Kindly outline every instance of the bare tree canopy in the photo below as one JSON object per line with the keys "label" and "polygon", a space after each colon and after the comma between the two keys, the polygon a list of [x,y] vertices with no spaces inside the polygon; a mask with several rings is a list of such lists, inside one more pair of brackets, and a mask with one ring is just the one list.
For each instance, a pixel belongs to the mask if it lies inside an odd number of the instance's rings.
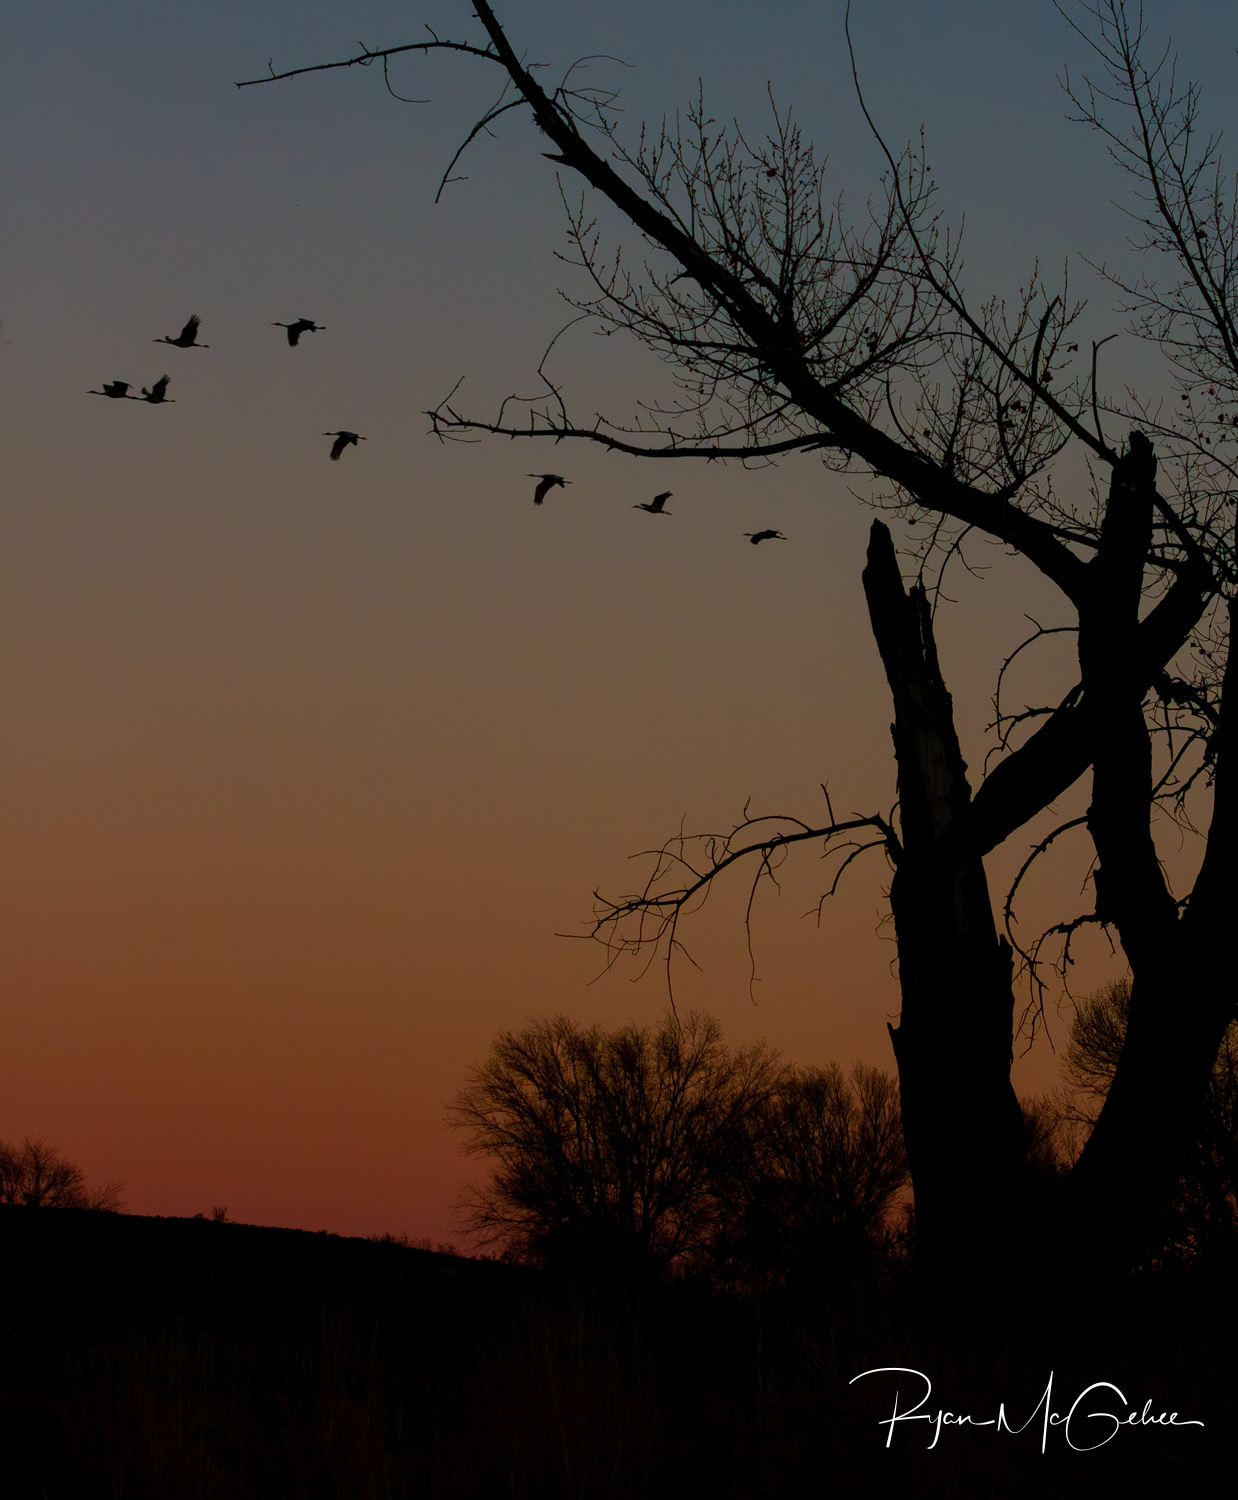
{"label": "bare tree canopy", "polygon": [[836,1264],[852,1270],[856,1260],[886,1246],[896,1226],[891,1213],[908,1176],[895,1081],[878,1069],[857,1063],[847,1076],[836,1062],[822,1068],[790,1069],[763,1112],[759,1131],[741,1174],[745,1237],[740,1243],[755,1270],[787,1274],[805,1283]]}
{"label": "bare tree canopy", "polygon": [[456,1098],[449,1117],[466,1135],[468,1152],[489,1157],[496,1164],[490,1181],[473,1195],[469,1225],[483,1240],[540,1262],[677,1271],[700,1269],[712,1254],[728,1215],[719,1196],[751,1139],[758,1117],[783,1073],[772,1050],[761,1044],[730,1052],[714,1019],[693,1013],[681,1024],[669,1014],[656,1030],[629,1025],[607,1033],[600,1025],[585,1029],[562,1016],[535,1022],[518,1033],[505,1032]]}
{"label": "bare tree canopy", "polygon": [[839,1066],[799,1069],[783,1064],[765,1043],[731,1051],[716,1020],[694,1012],[682,1021],[668,1013],[657,1028],[581,1026],[562,1016],[533,1022],[517,1033],[504,1032],[458,1094],[449,1118],[465,1134],[469,1153],[489,1159],[493,1175],[470,1197],[469,1226],[481,1240],[520,1260],[595,1270],[702,1276],[728,1286],[817,1277],[826,1261],[854,1263],[887,1247],[893,1201],[908,1180],[895,1083],[882,1071],[858,1063],[846,1077]]}
{"label": "bare tree canopy", "polygon": [[[958,233],[940,214],[923,144],[891,148],[856,90],[887,167],[860,214],[849,217],[789,111],[775,106],[765,134],[713,121],[700,98],[675,123],[624,137],[613,91],[579,85],[573,66],[544,88],[485,0],[476,0],[482,40],[428,39],[319,66],[383,65],[399,51],[463,53],[502,77],[501,99],[477,120],[463,151],[507,111],[528,112],[559,175],[575,263],[588,290],[572,297],[576,316],[640,341],[671,367],[676,397],[642,401],[635,424],[580,417],[546,357],[536,400],[509,399],[491,416],[466,413],[452,393],[429,416],[440,438],[490,433],[536,442],[580,441],[650,458],[763,460],[810,452],[835,471],[868,476],[875,496],[904,521],[918,580],[908,591],[889,529],[874,522],[863,586],[894,705],[898,813],[814,820],[747,817],[730,833],[669,840],[642,890],[598,903],[595,933],[619,952],[650,946],[675,954],[681,915],[726,869],[746,861],[761,880],[798,843],[814,843],[844,863],[874,847],[889,858],[903,1008],[893,1039],[920,1232],[944,1265],[999,1272],[1014,1247],[1060,1231],[1021,1198],[1026,1129],[1010,1083],[1016,968],[1040,984],[1045,941],[1019,941],[1013,905],[1022,876],[1069,828],[1085,828],[1093,857],[1090,901],[1046,933],[1066,946],[1080,926],[1100,925],[1118,936],[1134,976],[1125,1046],[1097,1126],[1067,1183],[1064,1210],[1081,1253],[1125,1259],[1170,1191],[1226,1025],[1235,849],[1230,639],[1235,577],[1234,503],[1238,432],[1238,188],[1222,174],[1218,136],[1202,130],[1199,93],[1147,36],[1141,11],[1120,0],[1063,0],[1058,8],[1091,57],[1090,73],[1065,83],[1075,111],[1128,173],[1132,261],[1099,269],[1122,300],[1121,318],[1164,357],[1161,388],[1132,395],[1107,335],[1086,339],[1066,279],[1051,286],[1032,262],[1018,299],[974,298],[963,285]],[[976,535],[996,542],[1055,585],[1077,642],[1077,675],[1053,705],[997,714],[997,761],[972,788],[933,637],[934,580]],[[1091,771],[1090,806],[1034,843],[997,931],[983,859]],[[1202,862],[1189,893],[1171,889],[1158,856],[1151,820],[1165,806],[1190,827],[1202,788],[1214,799]],[[599,230],[588,193],[604,198],[642,240],[636,256]]]}
{"label": "bare tree canopy", "polygon": [[87,1188],[85,1176],[81,1169],[44,1141],[26,1138],[19,1149],[0,1142],[0,1203],[30,1207],[89,1209],[117,1212],[124,1209],[121,1183],[111,1183],[92,1191]]}
{"label": "bare tree canopy", "polygon": [[1070,1030],[1063,1068],[1065,1086],[1078,1100],[1074,1115],[1089,1126],[1093,1125],[1117,1071],[1128,1022],[1130,995],[1129,981],[1117,980],[1078,1002]]}

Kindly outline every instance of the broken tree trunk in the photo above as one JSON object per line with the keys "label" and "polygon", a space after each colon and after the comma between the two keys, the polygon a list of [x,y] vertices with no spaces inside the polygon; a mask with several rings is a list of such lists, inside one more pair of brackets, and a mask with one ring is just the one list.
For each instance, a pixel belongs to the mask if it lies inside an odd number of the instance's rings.
{"label": "broken tree trunk", "polygon": [[982,858],[959,851],[959,839],[943,837],[970,804],[971,794],[953,720],[952,702],[941,676],[924,587],[904,589],[890,533],[881,522],[873,522],[863,580],[873,629],[894,701],[894,735],[902,838],[890,895],[896,931],[902,1003],[899,1025],[889,1027],[899,1074],[905,1140],[915,1193],[917,1254],[930,1274],[953,1281],[987,1281],[1009,1263],[1022,1180],[1023,1115],[1010,1082],[1013,1033],[1012,955],[1009,945],[997,935]]}

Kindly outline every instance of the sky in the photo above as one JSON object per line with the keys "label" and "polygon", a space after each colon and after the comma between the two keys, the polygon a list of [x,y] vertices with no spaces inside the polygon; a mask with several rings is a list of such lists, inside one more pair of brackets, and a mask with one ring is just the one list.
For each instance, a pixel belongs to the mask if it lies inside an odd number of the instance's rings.
{"label": "sky", "polygon": [[[820,818],[826,781],[838,812],[888,810],[895,799],[889,701],[859,585],[871,512],[863,488],[802,456],[765,469],[660,462],[504,441],[440,444],[424,415],[462,379],[456,404],[487,416],[507,393],[528,391],[574,285],[555,170],[519,113],[473,144],[438,205],[434,193],[455,149],[497,90],[478,62],[441,55],[393,63],[394,100],[374,67],[237,90],[236,81],[424,36],[479,37],[467,3],[65,1],[8,10],[0,87],[0,193],[9,210],[0,274],[0,369],[4,407],[0,532],[0,1139],[46,1138],[141,1213],[190,1214],[221,1205],[239,1221],[460,1242],[457,1202],[476,1168],[445,1124],[445,1107],[499,1031],[560,1011],[586,1024],[657,1023],[668,1002],[661,970],[614,969],[586,932],[594,890],[625,895],[645,868],[629,858],[679,830],[728,830],[745,807]],[[925,134],[946,217],[965,220],[965,281],[973,295],[1016,296],[1037,258],[1089,299],[1088,338],[1124,326],[1089,264],[1123,255],[1122,178],[1070,111],[1058,79],[1087,60],[1053,5],[864,0],[851,19],[865,100],[891,141]],[[793,107],[847,202],[860,206],[881,172],[851,81],[840,3],[540,0],[498,8],[515,46],[557,76],[588,54],[592,78],[621,87],[625,132],[704,98],[715,115],[763,129],[772,98]],[[766,1037],[791,1062],[893,1065],[886,1026],[899,1010],[882,856],[869,855],[815,920],[823,867],[805,852],[756,901],[750,986],[742,879],[720,889],[684,933],[701,971],[678,972],[677,1003],[716,1014],[733,1045]],[[993,551],[953,581],[938,638],[969,764],[983,763],[995,670],[1036,619],[1065,624],[1065,609],[1032,570]],[[554,366],[585,410],[625,416],[663,377],[640,350],[575,329]],[[1178,49],[1210,108],[1233,91],[1232,15],[1218,3],[1148,4],[1149,35]],[[1023,931],[1080,909],[1080,846],[1032,889]],[[1015,1064],[1020,1093],[1052,1087],[1070,1010],[1050,1004],[1047,1028]],[[1083,943],[1071,985],[1082,994],[1124,971],[1100,937]],[[1048,649],[1015,686],[1030,698],[1070,686],[1068,655]],[[166,406],[90,398],[105,380],[146,385],[170,375]],[[1034,827],[990,860],[995,895],[1023,859]],[[154,347],[198,312],[206,350]],[[528,474],[549,467],[571,479],[535,509]],[[1115,347],[1124,374],[1148,374],[1148,356],[1127,337]],[[275,319],[325,325],[291,350]],[[365,435],[332,464],[328,429]],[[752,548],[742,534],[769,525],[790,541]],[[669,520],[633,507],[672,488]]]}

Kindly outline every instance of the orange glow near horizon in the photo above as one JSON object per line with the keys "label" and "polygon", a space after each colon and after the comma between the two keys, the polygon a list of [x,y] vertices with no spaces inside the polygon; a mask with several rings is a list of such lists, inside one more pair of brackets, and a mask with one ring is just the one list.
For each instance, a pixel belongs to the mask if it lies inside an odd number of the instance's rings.
{"label": "orange glow near horizon", "polygon": [[[441,102],[410,111],[358,72],[237,93],[231,82],[276,61],[346,56],[356,36],[404,35],[422,20],[393,2],[168,12],[146,0],[117,14],[76,3],[12,18],[7,178],[19,203],[1,348],[10,436],[0,526],[0,936],[5,1002],[0,1048],[0,1140],[44,1137],[99,1182],[121,1180],[132,1212],[185,1216],[223,1204],[233,1219],[359,1234],[388,1231],[459,1241],[453,1205],[477,1167],[444,1125],[444,1107],[499,1031],[557,1011],[584,1022],[655,1024],[668,1000],[662,967],[603,969],[602,949],[557,935],[585,930],[595,889],[626,894],[645,878],[636,854],[685,829],[728,831],[744,808],[817,817],[826,780],[838,812],[888,811],[895,798],[889,704],[859,582],[872,510],[811,456],[764,468],[644,461],[531,443],[437,444],[424,415],[465,375],[459,403],[488,412],[510,391],[530,392],[545,343],[563,321],[562,209],[553,172],[523,121],[473,149],[467,177],[433,206],[439,177],[491,80],[412,60],[397,87]],[[1102,160],[1062,118],[1052,79],[1070,39],[983,6],[939,29],[903,0],[866,15],[861,47],[888,63],[873,100],[903,135],[938,113],[952,180],[947,208],[967,205],[975,271],[1005,295],[1031,263],[1123,234],[1115,215],[1088,239],[1060,205],[1109,196],[1078,185]],[[791,1062],[893,1065],[885,1023],[898,1013],[882,856],[867,854],[815,920],[824,867],[803,848],[755,901],[750,988],[742,874],[717,891],[682,933],[703,972],[676,967],[676,1003],[717,1015],[732,1045],[766,1037]],[[765,79],[797,101],[858,204],[881,169],[854,105],[835,14],[796,12],[794,49],[743,6],[683,5],[665,49],[651,49],[648,7],[602,16],[554,1],[510,22],[533,57],[619,52],[633,62],[632,119],[659,117],[716,76],[721,112],[766,118]],[[978,546],[984,577],[957,570],[939,626],[943,662],[976,780],[987,748],[994,674],[1033,616],[1057,624],[1065,610],[1029,568]],[[667,377],[647,356],[579,329],[563,338],[558,369],[587,407],[626,416]],[[1078,848],[1030,891],[1024,931],[1073,912],[1086,865]],[[1083,993],[1123,970],[1103,941],[1083,938],[1074,986]],[[166,406],[89,397],[104,379],[148,383],[171,375]],[[1015,1068],[1021,1093],[1052,1088],[1058,1060],[1043,1036]],[[1070,685],[1055,646],[1026,675],[1028,694]],[[208,350],[153,346],[197,311]],[[535,509],[528,474],[548,467],[572,478]],[[995,896],[1028,847],[1016,839],[991,862]],[[301,317],[325,326],[292,350],[274,321]],[[365,434],[333,464],[326,430]],[[768,525],[791,540],[754,549],[743,534]],[[468,8],[441,4],[446,32],[468,27]],[[670,518],[634,508],[671,488]],[[999,146],[1022,196],[990,172]],[[1001,99],[1004,131],[973,128]],[[942,63],[937,85],[924,82],[924,48]]]}

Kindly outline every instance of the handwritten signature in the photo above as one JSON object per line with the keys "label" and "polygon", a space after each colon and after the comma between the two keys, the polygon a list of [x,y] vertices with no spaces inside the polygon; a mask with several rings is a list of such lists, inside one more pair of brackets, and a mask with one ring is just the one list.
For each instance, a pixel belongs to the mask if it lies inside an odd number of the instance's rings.
{"label": "handwritten signature", "polygon": [[[1081,1453],[1103,1447],[1123,1430],[1151,1426],[1168,1427],[1205,1426],[1201,1420],[1181,1418],[1176,1411],[1155,1413],[1152,1399],[1136,1410],[1115,1383],[1097,1380],[1083,1389],[1064,1413],[1053,1409],[1053,1372],[1040,1399],[1024,1421],[1016,1425],[1007,1414],[1005,1401],[1000,1402],[996,1417],[982,1419],[940,1408],[935,1413],[925,1409],[932,1393],[932,1381],[923,1372],[907,1367],[875,1367],[852,1378],[851,1384],[872,1375],[886,1374],[909,1375],[924,1383],[923,1394],[915,1404],[900,1410],[900,1389],[896,1386],[893,1413],[878,1423],[887,1427],[886,1449],[891,1446],[896,1426],[904,1422],[928,1422],[934,1431],[928,1450],[935,1448],[945,1427],[995,1427],[998,1432],[1020,1433],[1030,1427],[1039,1414],[1041,1421],[1041,1452],[1045,1453],[1050,1429],[1059,1426],[1070,1448]],[[1126,1409],[1123,1415],[1112,1408],[1117,1404]],[[1101,1427],[1084,1425],[1101,1422]]]}

